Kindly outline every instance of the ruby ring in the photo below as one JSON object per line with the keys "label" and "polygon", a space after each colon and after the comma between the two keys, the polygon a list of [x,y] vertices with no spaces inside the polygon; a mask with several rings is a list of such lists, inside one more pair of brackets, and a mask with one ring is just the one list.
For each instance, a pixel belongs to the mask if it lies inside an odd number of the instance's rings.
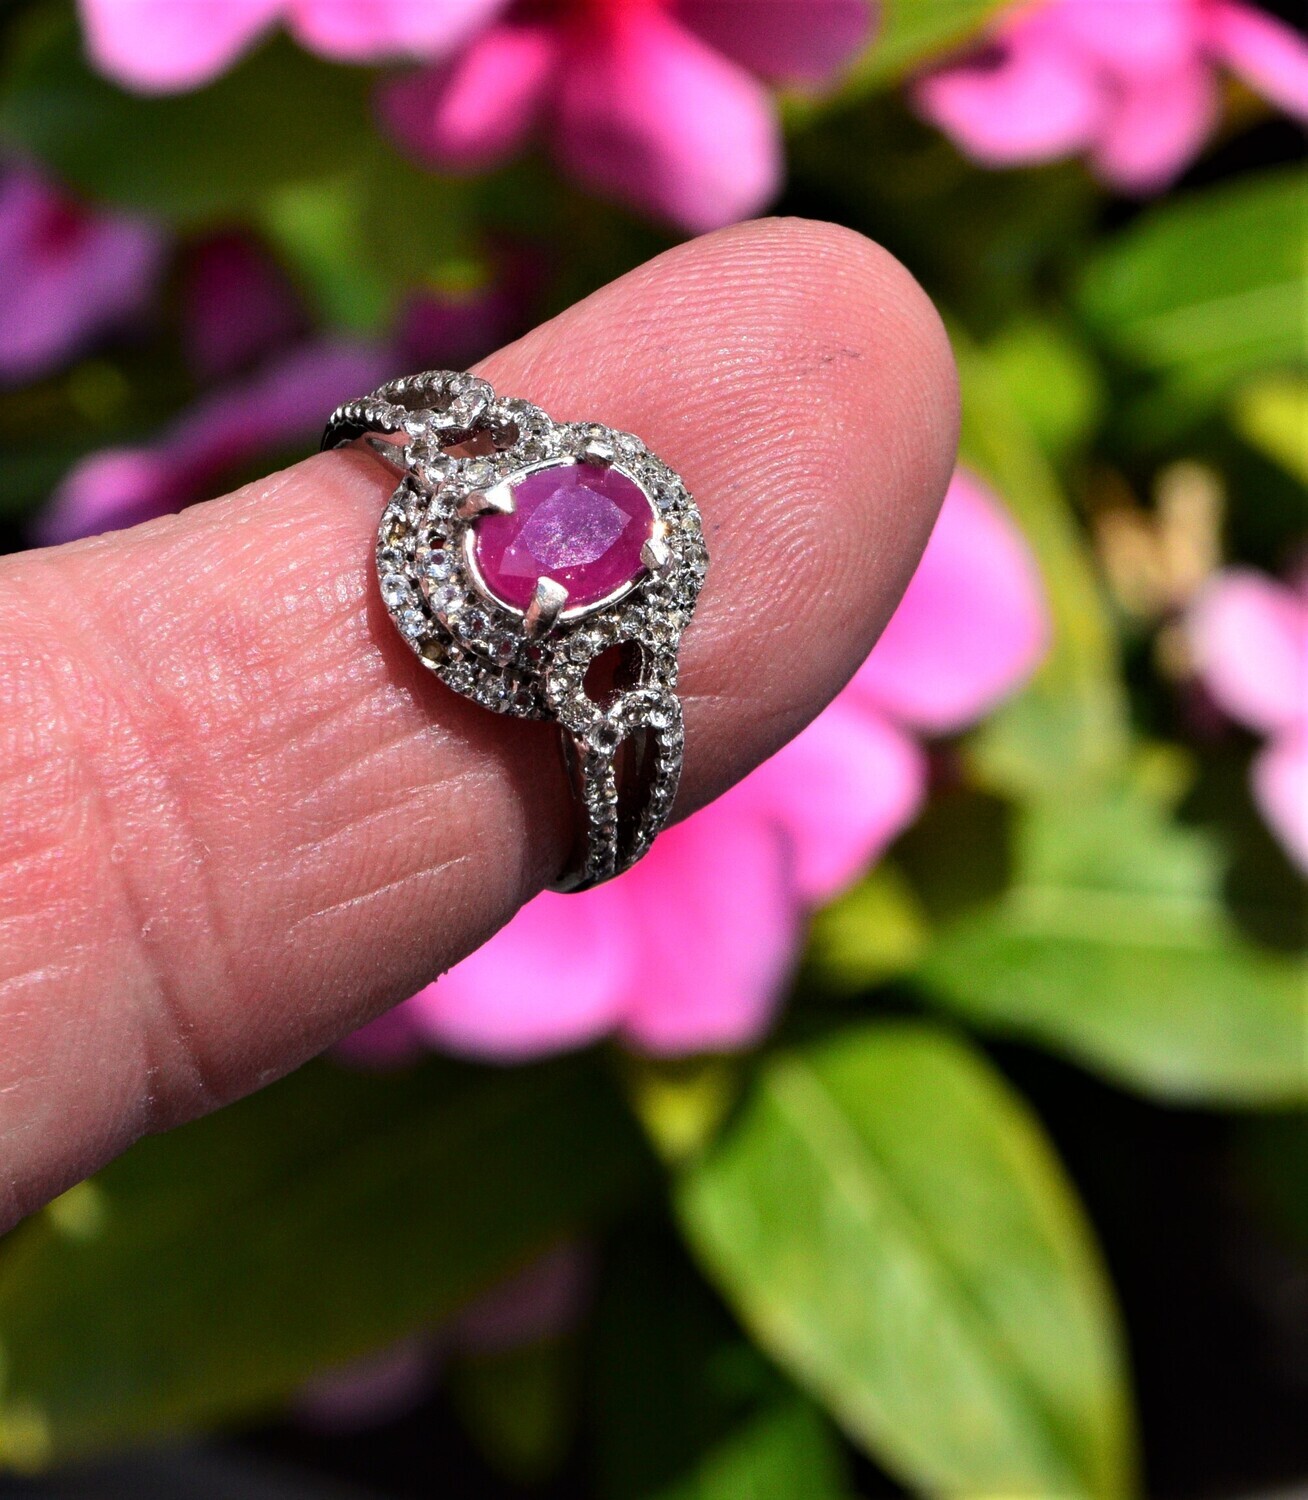
{"label": "ruby ring", "polygon": [[612,878],[640,859],[669,818],[681,770],[684,735],[676,688],[678,647],[705,577],[708,561],[698,510],[680,477],[632,435],[597,423],[556,423],[530,402],[498,397],[487,381],[443,370],[395,380],[333,412],[321,445],[327,449],[362,440],[400,476],[378,528],[377,565],[383,602],[401,634],[422,661],[452,689],[499,713],[557,721],[579,808],[580,838],[558,890],[580,891]]}

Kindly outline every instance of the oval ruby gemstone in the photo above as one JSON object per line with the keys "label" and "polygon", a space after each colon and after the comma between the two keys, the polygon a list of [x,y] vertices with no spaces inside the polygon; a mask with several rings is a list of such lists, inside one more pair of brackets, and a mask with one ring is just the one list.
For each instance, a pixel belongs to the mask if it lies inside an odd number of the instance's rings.
{"label": "oval ruby gemstone", "polygon": [[640,551],[653,534],[657,518],[642,488],[614,468],[584,462],[557,465],[537,470],[509,486],[516,506],[512,515],[486,513],[473,523],[476,568],[488,590],[504,603],[524,612],[531,603],[539,577],[549,577],[569,591],[565,610],[596,603],[622,590],[646,571]]}

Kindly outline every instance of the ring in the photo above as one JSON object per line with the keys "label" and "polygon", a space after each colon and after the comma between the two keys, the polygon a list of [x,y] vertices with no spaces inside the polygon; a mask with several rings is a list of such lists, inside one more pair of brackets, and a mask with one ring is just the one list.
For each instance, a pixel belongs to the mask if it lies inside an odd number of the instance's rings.
{"label": "ring", "polygon": [[498,397],[488,382],[461,372],[434,371],[390,381],[367,397],[337,407],[323,434],[324,450],[362,441],[401,477],[380,521],[376,559],[382,599],[398,630],[423,663],[453,690],[501,714],[556,721],[578,805],[581,836],[557,891],[582,891],[621,874],[644,855],[671,814],[683,760],[683,720],[676,689],[679,645],[707,572],[708,559],[697,506],[680,477],[633,435],[595,423],[557,423],[529,402]]}

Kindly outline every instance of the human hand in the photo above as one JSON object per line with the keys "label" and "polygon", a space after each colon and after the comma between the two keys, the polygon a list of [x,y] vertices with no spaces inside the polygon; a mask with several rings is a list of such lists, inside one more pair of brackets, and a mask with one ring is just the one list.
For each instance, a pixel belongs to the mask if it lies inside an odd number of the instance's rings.
{"label": "human hand", "polygon": [[[444,690],[417,664],[385,615],[372,575],[373,536],[394,477],[364,451],[319,455],[223,498],[126,532],[0,560],[0,1230],[147,1132],[171,1126],[271,1081],[424,984],[479,944],[563,867],[574,817],[551,726],[502,720]],[[485,362],[497,390],[534,400],[561,419],[596,418],[638,433],[683,475],[699,503],[714,565],[681,654],[688,751],[678,813],[691,811],[746,773],[818,712],[867,654],[912,572],[951,474],[957,396],[946,337],[927,299],[895,261],[855,234],[828,226],[777,220],[739,227],[677,249],[618,281]]]}

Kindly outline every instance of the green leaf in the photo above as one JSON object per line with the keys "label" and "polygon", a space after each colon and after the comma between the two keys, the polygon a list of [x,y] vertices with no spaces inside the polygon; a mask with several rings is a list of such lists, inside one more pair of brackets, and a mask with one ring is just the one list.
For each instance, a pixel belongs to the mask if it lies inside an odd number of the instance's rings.
{"label": "green leaf", "polygon": [[35,156],[88,197],[182,221],[237,213],[256,204],[269,189],[341,173],[367,149],[374,133],[368,106],[369,75],[365,70],[327,65],[281,38],[274,39],[206,88],[166,97],[145,97],[124,92],[93,71],[85,60],[75,19],[61,10],[36,13],[6,74],[0,108],[0,136]]}
{"label": "green leaf", "polygon": [[[292,183],[267,194],[260,213],[261,226],[299,273],[317,303],[320,313],[331,325],[364,334],[385,332],[392,324],[402,298],[414,288],[444,282],[452,268],[465,271],[472,256],[470,184],[437,177],[414,168],[378,141],[359,165],[343,176]],[[403,231],[397,233],[395,204],[403,204]]]}
{"label": "green leaf", "polygon": [[661,1223],[639,1223],[613,1246],[597,1303],[594,1370],[599,1492],[604,1500],[841,1500],[847,1493],[842,1448],[825,1417],[746,1341]]}
{"label": "green leaf", "polygon": [[854,1439],[912,1488],[932,1494],[1120,1498],[1131,1490],[1125,1380],[1108,1291],[1082,1214],[1034,1120],[981,1058],[936,1029],[893,1024],[862,1028],[770,1060],[738,1122],[682,1181],[677,1198],[686,1231],[703,1264],[762,1347],[823,1402]]}
{"label": "green leaf", "polygon": [[368,1078],[320,1063],[203,1121],[141,1143],[78,1192],[14,1232],[0,1257],[0,1462],[24,1467],[110,1448],[255,1411],[284,1397],[316,1371],[347,1363],[446,1316],[560,1238],[604,1213],[641,1178],[650,1160],[617,1092],[592,1060],[488,1072],[433,1063],[411,1074]]}
{"label": "green leaf", "polygon": [[927,62],[937,60],[943,54],[966,43],[1004,6],[1007,0],[885,0],[881,7],[880,30],[873,46],[858,69],[851,87],[857,91],[860,84],[883,84],[900,78]]}
{"label": "green leaf", "polygon": [[451,1397],[466,1430],[496,1471],[519,1484],[541,1483],[560,1469],[574,1434],[577,1350],[572,1340],[551,1336],[506,1349],[462,1355],[451,1364],[447,1379]]}
{"label": "green leaf", "polygon": [[1084,347],[1053,320],[1025,319],[1008,324],[985,348],[985,357],[1004,386],[1016,412],[1044,451],[1056,460],[1083,445],[1090,436],[1101,413],[1105,399],[1100,371]]}
{"label": "green leaf", "polygon": [[916,977],[930,996],[970,1022],[1052,1046],[1122,1083],[1162,1098],[1242,1106],[1308,1100],[1308,971],[1290,958],[1254,947],[1239,931],[1219,898],[1224,864],[1212,836],[1171,823],[1162,801],[1130,787],[1111,792],[1034,805],[1019,814],[1016,837],[1017,879],[997,902],[964,915],[939,932]]}
{"label": "green leaf", "polygon": [[788,127],[804,128],[898,82],[920,68],[965,45],[982,31],[987,21],[1001,10],[1008,0],[878,0],[875,37],[842,78],[835,93],[794,88],[782,96],[783,117]]}
{"label": "green leaf", "polygon": [[908,881],[894,865],[883,861],[856,887],[817,913],[813,920],[806,958],[814,976],[827,988],[838,993],[858,992],[910,971],[918,964],[929,941],[928,919]]}
{"label": "green leaf", "polygon": [[808,1401],[793,1396],[766,1407],[742,1423],[703,1458],[695,1473],[658,1495],[658,1500],[839,1500],[848,1494],[828,1423]]}
{"label": "green leaf", "polygon": [[1308,486],[1308,376],[1273,375],[1254,382],[1238,394],[1233,405],[1233,415],[1236,428],[1246,440],[1303,484]]}
{"label": "green leaf", "polygon": [[1164,201],[1106,244],[1089,262],[1080,286],[1080,302],[1087,319],[1120,354],[1159,374],[1193,399],[1220,394],[1239,376],[1303,360],[1303,285],[1305,253],[1304,173],[1293,167],[1245,177]]}
{"label": "green leaf", "polygon": [[1061,795],[1070,785],[1099,783],[1114,774],[1124,762],[1128,742],[1126,705],[1114,632],[1080,529],[1049,463],[1015,409],[1001,373],[956,330],[951,330],[963,388],[962,460],[992,484],[1011,509],[1035,555],[1046,590],[1053,630],[1049,652],[1028,688],[989,720],[976,741],[976,761],[991,785],[1019,794]]}

